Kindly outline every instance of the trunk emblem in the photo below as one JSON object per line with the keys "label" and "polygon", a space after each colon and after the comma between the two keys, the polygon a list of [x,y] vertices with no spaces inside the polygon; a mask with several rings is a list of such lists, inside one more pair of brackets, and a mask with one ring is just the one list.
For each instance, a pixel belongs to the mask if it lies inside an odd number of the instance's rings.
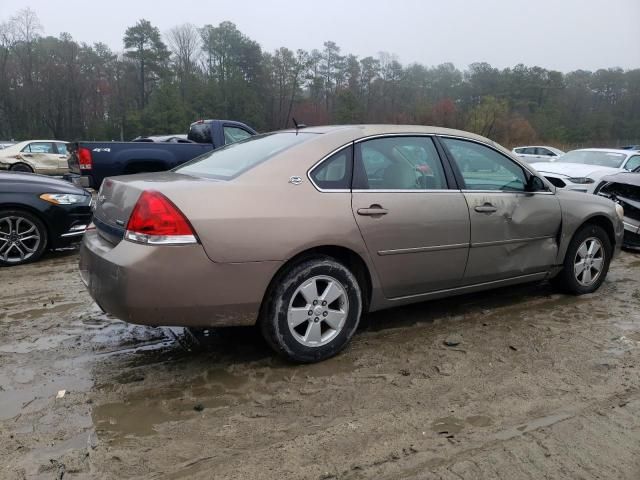
{"label": "trunk emblem", "polygon": [[294,185],[298,185],[302,183],[302,178],[298,176],[291,176],[288,182]]}

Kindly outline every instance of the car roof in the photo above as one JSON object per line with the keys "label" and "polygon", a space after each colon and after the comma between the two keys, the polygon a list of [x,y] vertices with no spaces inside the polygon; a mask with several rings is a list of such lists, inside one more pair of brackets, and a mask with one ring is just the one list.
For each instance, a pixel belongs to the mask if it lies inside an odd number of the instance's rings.
{"label": "car roof", "polygon": [[[355,138],[361,138],[370,136],[390,134],[412,134],[410,133],[456,136],[472,139],[485,143],[495,145],[495,142],[482,136],[465,131],[434,126],[414,125],[376,124],[359,124],[355,125],[333,125],[306,127],[298,129],[298,131],[308,133],[325,134],[351,131]],[[296,132],[295,128],[282,130],[284,132]]]}

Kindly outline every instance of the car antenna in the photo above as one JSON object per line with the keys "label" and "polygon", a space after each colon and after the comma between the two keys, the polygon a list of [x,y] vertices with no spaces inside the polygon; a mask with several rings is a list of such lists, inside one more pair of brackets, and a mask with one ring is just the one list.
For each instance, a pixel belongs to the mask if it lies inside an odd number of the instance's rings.
{"label": "car antenna", "polygon": [[298,123],[295,118],[296,117],[292,117],[292,119],[296,129],[296,134],[298,133],[299,129],[306,128],[307,126],[306,124]]}

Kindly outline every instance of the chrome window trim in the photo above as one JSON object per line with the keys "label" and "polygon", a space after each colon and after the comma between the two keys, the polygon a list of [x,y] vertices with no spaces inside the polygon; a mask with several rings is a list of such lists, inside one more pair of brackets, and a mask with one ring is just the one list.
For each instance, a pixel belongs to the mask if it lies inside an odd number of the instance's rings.
{"label": "chrome window trim", "polygon": [[555,195],[555,192],[545,191],[528,192],[526,191],[496,190],[478,190],[462,189],[461,192],[464,193],[476,193],[491,194],[495,193],[508,194],[533,195]]}

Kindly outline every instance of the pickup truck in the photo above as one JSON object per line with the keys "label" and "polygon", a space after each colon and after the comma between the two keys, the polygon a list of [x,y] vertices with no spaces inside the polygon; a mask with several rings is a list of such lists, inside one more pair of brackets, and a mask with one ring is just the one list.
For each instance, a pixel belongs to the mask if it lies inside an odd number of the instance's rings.
{"label": "pickup truck", "polygon": [[173,168],[209,151],[249,137],[257,133],[254,129],[240,122],[227,120],[201,120],[191,124],[186,143],[180,142],[73,142],[68,145],[69,151],[67,159],[70,173],[64,177],[78,186],[98,189],[106,177],[146,172],[165,171]]}

